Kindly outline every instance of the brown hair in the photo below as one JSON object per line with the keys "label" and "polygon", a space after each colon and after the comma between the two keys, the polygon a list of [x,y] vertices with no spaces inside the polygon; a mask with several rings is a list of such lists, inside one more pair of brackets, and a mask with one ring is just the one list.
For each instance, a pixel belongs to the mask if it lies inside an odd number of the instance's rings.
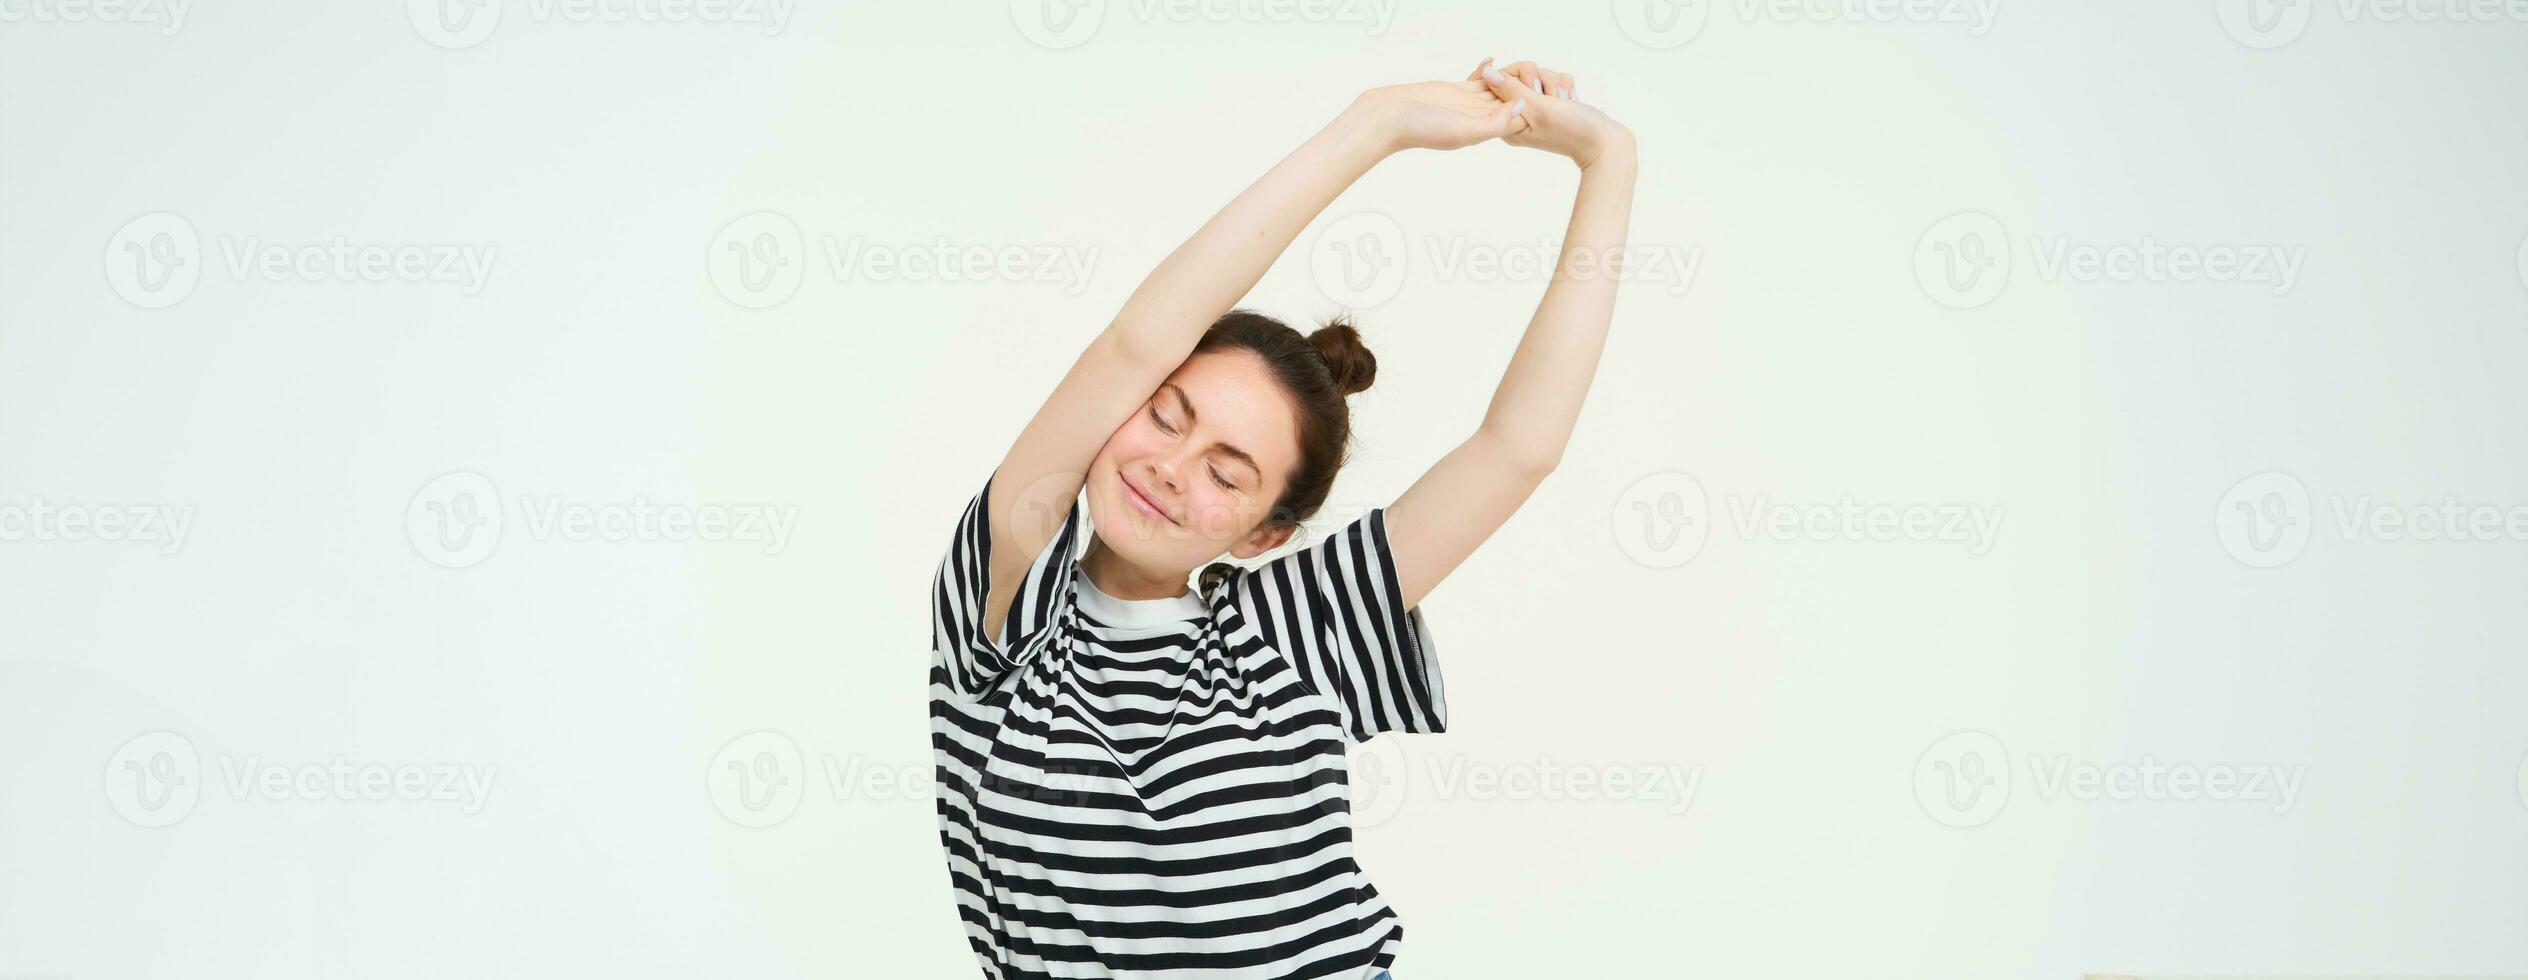
{"label": "brown hair", "polygon": [[1350,438],[1349,395],[1369,388],[1376,375],[1376,358],[1364,347],[1360,335],[1346,318],[1338,316],[1304,336],[1278,319],[1248,310],[1234,309],[1212,324],[1192,352],[1245,350],[1263,359],[1289,396],[1297,419],[1299,460],[1284,489],[1265,519],[1265,526],[1296,526],[1321,508],[1346,457]]}

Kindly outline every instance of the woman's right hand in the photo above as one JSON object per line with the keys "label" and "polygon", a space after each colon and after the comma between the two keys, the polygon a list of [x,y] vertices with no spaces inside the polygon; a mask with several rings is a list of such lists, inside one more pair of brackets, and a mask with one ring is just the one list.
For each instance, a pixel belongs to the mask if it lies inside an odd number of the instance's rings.
{"label": "woman's right hand", "polygon": [[1468,78],[1484,82],[1500,101],[1524,100],[1519,116],[1520,120],[1503,139],[1513,145],[1538,148],[1568,157],[1585,170],[1612,152],[1632,152],[1632,132],[1595,107],[1576,100],[1575,76],[1550,71],[1525,60],[1501,69],[1487,59]]}

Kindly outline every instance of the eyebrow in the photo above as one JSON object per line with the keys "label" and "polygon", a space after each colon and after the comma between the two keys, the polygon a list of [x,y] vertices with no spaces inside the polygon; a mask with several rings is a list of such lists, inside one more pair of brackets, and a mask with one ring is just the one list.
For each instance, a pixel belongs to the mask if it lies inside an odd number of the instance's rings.
{"label": "eyebrow", "polygon": [[[1231,444],[1219,441],[1216,446],[1225,454],[1241,462],[1259,475],[1263,472],[1260,466],[1249,453]],[[1198,421],[1198,415],[1185,392],[1173,382],[1164,382],[1161,387],[1175,394],[1189,424]]]}

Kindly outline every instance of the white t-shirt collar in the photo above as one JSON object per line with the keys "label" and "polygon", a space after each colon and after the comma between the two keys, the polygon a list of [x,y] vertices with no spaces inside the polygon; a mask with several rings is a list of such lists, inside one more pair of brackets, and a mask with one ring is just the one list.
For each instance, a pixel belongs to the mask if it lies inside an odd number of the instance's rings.
{"label": "white t-shirt collar", "polygon": [[1072,573],[1075,578],[1075,602],[1082,611],[1102,623],[1119,626],[1142,626],[1171,625],[1208,616],[1208,607],[1192,588],[1180,595],[1154,599],[1130,600],[1113,597],[1098,589],[1082,567],[1074,563]]}

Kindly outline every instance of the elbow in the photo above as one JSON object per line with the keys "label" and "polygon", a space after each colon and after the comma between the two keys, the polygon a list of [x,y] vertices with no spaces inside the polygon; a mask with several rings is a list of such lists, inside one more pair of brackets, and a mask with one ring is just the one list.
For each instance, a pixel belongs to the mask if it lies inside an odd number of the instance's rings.
{"label": "elbow", "polygon": [[1558,466],[1565,446],[1559,441],[1523,440],[1509,437],[1497,432],[1487,432],[1496,458],[1505,469],[1532,484],[1540,482]]}
{"label": "elbow", "polygon": [[1553,451],[1523,454],[1513,457],[1513,464],[1517,472],[1532,484],[1540,483],[1557,468],[1562,455],[1560,449],[1556,447]]}

